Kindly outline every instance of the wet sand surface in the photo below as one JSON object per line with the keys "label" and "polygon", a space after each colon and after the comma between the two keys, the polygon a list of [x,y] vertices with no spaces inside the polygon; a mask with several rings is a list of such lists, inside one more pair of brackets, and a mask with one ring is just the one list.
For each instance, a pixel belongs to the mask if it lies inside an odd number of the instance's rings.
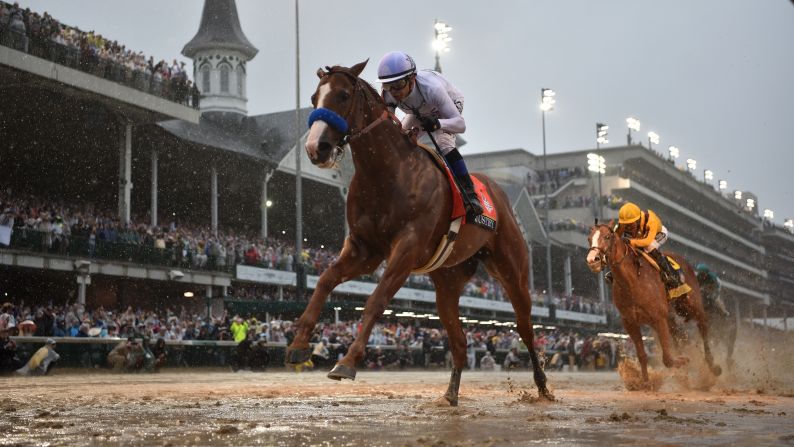
{"label": "wet sand surface", "polygon": [[794,390],[787,382],[762,389],[756,387],[740,389],[717,385],[709,391],[682,390],[668,384],[658,392],[626,391],[617,372],[548,373],[549,381],[558,400],[554,402],[538,401],[531,372],[463,372],[460,406],[453,408],[436,406],[434,402],[445,391],[449,376],[447,371],[359,372],[356,381],[337,382],[326,379],[324,371],[296,373],[270,371],[261,373],[208,370],[171,370],[152,375],[140,374],[122,375],[57,371],[53,376],[33,378],[0,377],[3,398],[0,407],[0,445],[200,445],[351,446],[374,445],[417,446],[584,445],[794,445]]}

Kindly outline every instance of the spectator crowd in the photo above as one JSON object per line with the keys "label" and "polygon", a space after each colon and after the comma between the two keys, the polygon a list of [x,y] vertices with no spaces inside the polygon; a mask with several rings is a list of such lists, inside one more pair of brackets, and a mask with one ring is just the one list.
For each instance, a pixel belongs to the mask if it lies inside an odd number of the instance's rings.
{"label": "spectator crowd", "polygon": [[184,62],[178,62],[175,58],[170,64],[165,60],[155,61],[152,56],[146,57],[142,52],[133,50],[92,30],[87,32],[61,23],[46,12],[40,14],[27,8],[22,8],[16,3],[10,4],[0,1],[0,44],[11,48],[73,68],[165,98],[172,101],[198,108],[200,99],[200,93],[197,87],[188,77]]}
{"label": "spectator crowd", "polygon": [[[0,230],[10,229],[8,241],[4,242],[0,231],[0,246],[67,255],[117,259],[136,262],[158,264],[190,269],[203,269],[232,272],[237,264],[287,271],[294,271],[296,254],[293,242],[274,238],[265,238],[232,230],[220,230],[216,236],[207,227],[173,222],[166,225],[153,227],[136,218],[128,225],[122,223],[114,212],[99,209],[91,204],[76,205],[54,202],[30,195],[14,195],[7,189],[0,189]],[[338,255],[337,248],[308,246],[303,249],[300,258],[308,274],[319,275],[335,261]],[[464,295],[500,301],[507,299],[501,286],[483,271],[479,273],[465,286]],[[406,287],[429,290],[434,289],[428,275],[411,275],[406,281]],[[240,287],[240,298],[249,299],[257,297],[257,289]],[[371,275],[360,280],[378,281],[383,273],[383,264]]]}

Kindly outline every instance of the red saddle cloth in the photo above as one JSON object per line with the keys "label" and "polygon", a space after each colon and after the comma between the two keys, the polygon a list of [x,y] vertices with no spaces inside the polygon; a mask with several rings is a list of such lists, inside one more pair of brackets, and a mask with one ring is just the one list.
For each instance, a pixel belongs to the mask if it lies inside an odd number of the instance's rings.
{"label": "red saddle cloth", "polygon": [[[471,178],[481,206],[483,210],[483,216],[489,218],[494,225],[497,220],[497,214],[488,190],[485,186],[476,176],[472,175]],[[465,224],[467,221],[465,216],[466,214],[462,193],[458,188],[455,182],[454,177],[449,168],[445,165],[445,171],[453,196],[453,206],[451,216],[452,220],[462,216]],[[495,229],[490,225],[483,225],[491,229]],[[474,223],[482,224],[481,222]]]}

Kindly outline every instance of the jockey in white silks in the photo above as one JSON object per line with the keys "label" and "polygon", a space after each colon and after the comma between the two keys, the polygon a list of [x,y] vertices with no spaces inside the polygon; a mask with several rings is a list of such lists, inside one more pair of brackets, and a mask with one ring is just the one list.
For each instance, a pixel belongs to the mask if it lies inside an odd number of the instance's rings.
{"label": "jockey in white silks", "polygon": [[467,215],[469,221],[483,212],[478,199],[471,179],[464,161],[456,146],[456,135],[465,131],[466,125],[462,115],[464,95],[441,74],[430,70],[417,71],[413,59],[405,53],[396,51],[388,53],[380,60],[378,68],[378,77],[382,85],[382,95],[391,112],[398,108],[407,114],[401,123],[404,130],[411,130],[417,128],[432,134],[441,152],[466,196]]}

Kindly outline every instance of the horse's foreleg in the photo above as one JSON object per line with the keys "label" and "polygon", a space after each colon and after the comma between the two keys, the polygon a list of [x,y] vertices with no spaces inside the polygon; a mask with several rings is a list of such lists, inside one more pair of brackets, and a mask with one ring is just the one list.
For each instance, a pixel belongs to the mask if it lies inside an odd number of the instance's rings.
{"label": "horse's foreleg", "polygon": [[328,269],[321,274],[316,287],[303,313],[296,323],[297,330],[294,338],[287,351],[286,362],[293,364],[301,364],[310,358],[311,352],[309,341],[327,298],[331,291],[338,285],[343,282],[374,270],[381,261],[372,255],[362,246],[349,237],[346,241],[338,260],[331,265]]}
{"label": "horse's foreleg", "polygon": [[362,323],[361,328],[354,341],[350,346],[347,353],[337,364],[327,376],[332,379],[339,380],[345,378],[354,380],[356,373],[355,364],[363,358],[367,342],[375,323],[382,315],[395,293],[403,286],[413,267],[417,257],[415,253],[417,245],[414,237],[403,238],[394,245],[382,278],[373,292],[367,300],[362,316]]}
{"label": "horse's foreleg", "polygon": [[647,384],[649,381],[647,366],[647,355],[642,338],[642,334],[639,325],[626,323],[624,318],[624,326],[634,345],[638,360],[640,364],[643,382]]}
{"label": "horse's foreleg", "polygon": [[449,337],[449,343],[453,358],[453,366],[448,388],[443,397],[452,407],[458,405],[460,383],[462,372],[465,367],[467,359],[467,347],[466,338],[459,317],[459,299],[464,285],[476,270],[477,261],[470,261],[455,267],[441,270],[431,273],[436,292],[436,305],[439,317]]}
{"label": "horse's foreleg", "polygon": [[688,361],[688,359],[684,357],[680,357],[674,358],[671,351],[671,338],[670,329],[666,317],[661,317],[654,322],[653,327],[657,334],[662,351],[662,359],[665,366],[669,368],[676,368],[685,365]]}

